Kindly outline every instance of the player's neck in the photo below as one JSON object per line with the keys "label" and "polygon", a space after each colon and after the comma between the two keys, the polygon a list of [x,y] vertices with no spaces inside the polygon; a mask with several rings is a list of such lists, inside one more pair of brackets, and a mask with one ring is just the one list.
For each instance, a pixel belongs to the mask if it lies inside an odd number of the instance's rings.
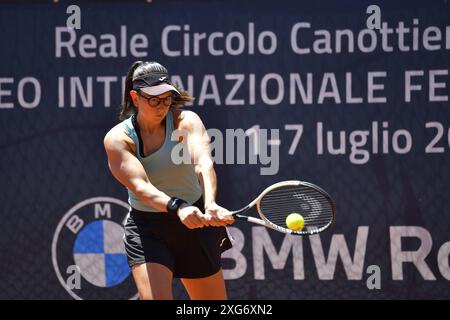
{"label": "player's neck", "polygon": [[144,133],[153,133],[159,130],[163,126],[163,122],[159,119],[147,119],[142,116],[142,114],[138,113],[136,119],[138,123],[140,131]]}

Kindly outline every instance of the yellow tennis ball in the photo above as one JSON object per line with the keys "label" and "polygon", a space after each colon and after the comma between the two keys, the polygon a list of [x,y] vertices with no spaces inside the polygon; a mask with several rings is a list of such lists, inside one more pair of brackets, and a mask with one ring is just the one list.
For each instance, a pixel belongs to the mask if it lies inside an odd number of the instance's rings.
{"label": "yellow tennis ball", "polygon": [[296,213],[290,213],[286,218],[286,224],[289,229],[296,231],[303,229],[304,225],[304,219],[300,214]]}

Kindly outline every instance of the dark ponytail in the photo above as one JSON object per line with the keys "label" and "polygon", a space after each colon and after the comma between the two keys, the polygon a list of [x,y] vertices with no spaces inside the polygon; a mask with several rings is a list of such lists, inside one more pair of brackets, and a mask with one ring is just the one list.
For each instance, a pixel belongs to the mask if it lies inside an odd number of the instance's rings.
{"label": "dark ponytail", "polygon": [[141,61],[135,61],[131,66],[127,73],[125,83],[125,87],[123,99],[123,104],[122,104],[120,113],[119,118],[122,121],[129,117],[137,112],[137,108],[134,104],[131,98],[130,93],[130,92],[133,88],[132,80],[134,72],[137,68],[143,64],[143,62]]}

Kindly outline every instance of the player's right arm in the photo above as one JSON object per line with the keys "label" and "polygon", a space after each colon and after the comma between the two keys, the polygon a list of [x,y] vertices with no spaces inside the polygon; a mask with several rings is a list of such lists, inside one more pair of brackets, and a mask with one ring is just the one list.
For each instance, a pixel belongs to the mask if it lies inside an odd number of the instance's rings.
{"label": "player's right arm", "polygon": [[108,165],[113,175],[116,179],[130,190],[146,204],[160,211],[166,211],[166,205],[170,199],[170,197],[153,186],[149,180],[147,175],[142,165],[133,153],[130,144],[133,141],[125,133],[120,124],[109,131],[104,138],[104,144],[108,159]]}
{"label": "player's right arm", "polygon": [[[134,154],[131,146],[135,143],[125,132],[121,123],[110,130],[106,135],[104,139],[104,145],[107,155],[109,168],[116,179],[130,190],[146,204],[162,212],[167,211],[166,206],[171,197],[158,189],[150,182],[143,166]],[[201,213],[197,208],[190,206],[182,205],[178,213],[181,221],[189,228],[203,227],[204,223],[202,220]]]}

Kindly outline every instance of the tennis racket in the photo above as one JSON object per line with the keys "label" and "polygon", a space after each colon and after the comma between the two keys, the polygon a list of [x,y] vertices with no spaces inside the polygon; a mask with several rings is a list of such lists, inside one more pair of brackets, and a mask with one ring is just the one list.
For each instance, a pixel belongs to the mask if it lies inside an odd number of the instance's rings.
{"label": "tennis racket", "polygon": [[[331,197],[321,188],[311,183],[300,181],[290,180],[292,181],[285,181],[274,184],[265,189],[256,199],[246,206],[238,210],[230,212],[235,219],[243,220],[270,228],[283,233],[295,235],[312,235],[324,231],[334,223],[335,219],[335,204]],[[300,230],[295,231],[288,228],[285,221],[287,216],[292,213],[298,213],[304,218],[304,227]],[[261,219],[242,214],[255,206]]]}

